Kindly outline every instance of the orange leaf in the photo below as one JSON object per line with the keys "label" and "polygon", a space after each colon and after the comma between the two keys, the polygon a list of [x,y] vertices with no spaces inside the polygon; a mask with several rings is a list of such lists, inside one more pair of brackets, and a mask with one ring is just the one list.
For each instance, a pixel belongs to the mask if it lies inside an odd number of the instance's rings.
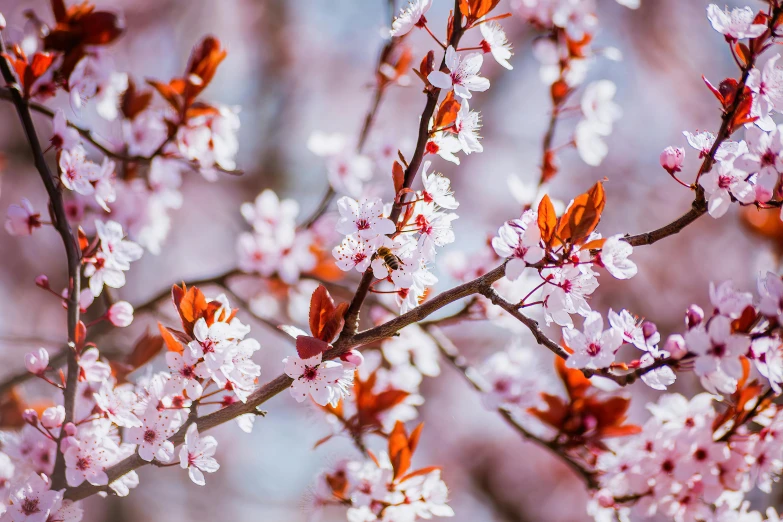
{"label": "orange leaf", "polygon": [[438,111],[433,124],[435,129],[442,129],[453,125],[456,119],[461,106],[459,102],[455,99],[454,92],[450,91],[439,106]]}
{"label": "orange leaf", "polygon": [[401,421],[397,421],[388,439],[388,447],[389,455],[394,471],[394,477],[395,479],[404,475],[410,467],[411,453],[407,436],[404,425]]}
{"label": "orange leaf", "polygon": [[168,350],[182,354],[184,350],[184,347],[172,334],[162,323],[158,322],[158,327],[162,338]]}
{"label": "orange leaf", "polygon": [[545,243],[549,243],[553,237],[557,227],[557,219],[554,207],[548,195],[544,195],[538,207],[538,225],[541,232],[541,236]]}
{"label": "orange leaf", "polygon": [[400,479],[400,482],[403,482],[412,478],[419,476],[426,475],[435,471],[438,471],[442,469],[440,466],[429,466],[412,472],[406,475]]}
{"label": "orange leaf", "polygon": [[573,369],[566,367],[565,362],[562,358],[556,356],[555,361],[556,370],[561,380],[566,388],[568,394],[572,401],[584,397],[588,389],[592,387],[592,383],[584,375],[580,370]]}
{"label": "orange leaf", "polygon": [[558,236],[563,242],[570,239],[573,244],[577,244],[582,240],[588,237],[597,226],[605,205],[605,196],[601,181],[597,182],[589,191],[576,197],[566,212],[561,218],[558,232]]}
{"label": "orange leaf", "polygon": [[423,422],[418,424],[409,437],[409,442],[408,444],[412,455],[414,453],[419,441],[424,424]]}

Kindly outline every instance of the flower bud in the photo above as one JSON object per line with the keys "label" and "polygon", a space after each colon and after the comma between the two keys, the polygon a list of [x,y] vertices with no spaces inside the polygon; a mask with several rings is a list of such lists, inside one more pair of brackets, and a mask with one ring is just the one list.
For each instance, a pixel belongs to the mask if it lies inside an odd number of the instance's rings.
{"label": "flower bud", "polygon": [[690,329],[700,325],[704,318],[704,313],[701,307],[694,304],[689,307],[686,312],[686,319],[685,317],[686,326]]}
{"label": "flower bud", "polygon": [[42,275],[37,276],[35,280],[35,284],[41,288],[45,289],[49,289],[49,282],[48,277],[44,274],[40,274]]}
{"label": "flower bud", "polygon": [[53,429],[61,426],[65,417],[65,411],[62,405],[46,408],[41,416],[41,424],[48,429]]}
{"label": "flower bud", "polygon": [[68,422],[70,423],[65,424],[63,429],[68,436],[75,436],[77,432],[77,428],[72,422]]}
{"label": "flower bud", "polygon": [[32,425],[37,425],[38,421],[38,416],[37,412],[33,409],[25,409],[22,414],[22,417],[24,421]]}
{"label": "flower bud", "polygon": [[107,313],[108,320],[116,327],[127,327],[132,323],[134,310],[131,304],[125,301],[120,301],[113,304],[109,309]]}
{"label": "flower bud", "polygon": [[685,356],[688,352],[684,338],[678,334],[674,334],[669,336],[664,346],[664,350],[669,353],[671,358],[678,360]]}
{"label": "flower bud", "polygon": [[2,13],[0,13],[0,31],[4,30],[6,27],[7,26],[6,21]]}
{"label": "flower bud", "polygon": [[347,352],[340,355],[340,359],[344,361],[357,367],[361,366],[364,361],[364,357],[359,351],[355,350],[351,350]]}
{"label": "flower bud", "polygon": [[660,164],[669,174],[673,174],[682,170],[685,152],[683,148],[677,148],[670,146],[663,150],[660,156]]}
{"label": "flower bud", "polygon": [[647,340],[657,333],[657,328],[655,324],[649,321],[645,321],[642,325],[642,332],[645,340]]}
{"label": "flower bud", "polygon": [[40,348],[35,352],[28,353],[25,357],[25,368],[31,373],[38,375],[43,374],[48,367],[49,363],[49,354],[45,348]]}
{"label": "flower bud", "polygon": [[595,498],[601,507],[606,508],[610,508],[615,505],[615,501],[613,495],[608,489],[604,488],[595,493]]}

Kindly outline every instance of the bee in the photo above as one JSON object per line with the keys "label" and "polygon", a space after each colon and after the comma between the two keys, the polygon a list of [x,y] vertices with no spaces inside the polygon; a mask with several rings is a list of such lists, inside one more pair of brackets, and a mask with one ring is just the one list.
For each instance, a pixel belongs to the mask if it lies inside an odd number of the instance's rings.
{"label": "bee", "polygon": [[404,264],[401,259],[397,256],[387,247],[379,247],[377,251],[378,257],[382,258],[385,264],[390,271],[399,269],[401,264]]}

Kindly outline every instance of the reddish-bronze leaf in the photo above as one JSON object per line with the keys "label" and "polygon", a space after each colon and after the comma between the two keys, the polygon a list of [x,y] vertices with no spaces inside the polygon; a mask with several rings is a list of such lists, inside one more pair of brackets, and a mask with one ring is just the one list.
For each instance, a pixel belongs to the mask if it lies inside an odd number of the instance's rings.
{"label": "reddish-bronze leaf", "polygon": [[147,108],[151,102],[153,93],[150,91],[138,91],[133,80],[129,79],[127,88],[121,99],[120,107],[124,117],[127,119],[132,120]]}
{"label": "reddish-bronze leaf", "polygon": [[82,45],[105,45],[111,43],[122,34],[124,27],[120,18],[113,13],[102,11],[96,11],[86,15],[80,19],[80,23],[83,36],[82,41]]}
{"label": "reddish-bronze leaf", "polygon": [[301,359],[308,359],[316,356],[322,353],[328,349],[330,345],[322,340],[313,337],[300,335],[296,339],[295,345],[298,355]]}
{"label": "reddish-bronze leaf", "polygon": [[344,315],[349,305],[348,303],[341,303],[336,306],[331,315],[327,319],[318,337],[320,339],[328,343],[332,341],[340,332],[344,325]]}
{"label": "reddish-bronze leaf", "polygon": [[404,171],[402,167],[399,162],[395,161],[393,165],[392,172],[392,177],[394,185],[395,195],[398,195],[403,188],[404,184]]}
{"label": "reddish-bronze leaf", "polygon": [[334,302],[325,286],[319,285],[312,295],[310,304],[309,315],[309,323],[312,335],[320,340],[322,330],[329,319],[333,314],[335,310]]}
{"label": "reddish-bronze leaf", "polygon": [[178,114],[182,109],[182,103],[180,98],[180,94],[171,85],[154,80],[148,79],[145,81],[154,88],[174,109]]}
{"label": "reddish-bronze leaf", "polygon": [[165,343],[162,335],[154,335],[146,332],[137,341],[133,349],[128,355],[125,360],[132,368],[136,369],[141,367],[147,363],[160,353]]}
{"label": "reddish-bronze leaf", "polygon": [[218,66],[227,55],[227,51],[222,49],[220,41],[213,36],[207,36],[193,48],[188,64],[186,77],[190,78],[192,76],[198,77],[199,81],[189,81],[188,96],[187,106],[202,91],[207,87],[213,78]]}

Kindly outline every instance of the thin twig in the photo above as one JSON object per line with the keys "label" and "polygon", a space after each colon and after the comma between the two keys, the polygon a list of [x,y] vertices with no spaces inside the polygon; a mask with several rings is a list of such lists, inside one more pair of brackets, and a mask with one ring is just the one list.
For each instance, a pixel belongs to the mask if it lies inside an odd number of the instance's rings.
{"label": "thin twig", "polygon": [[[593,473],[571,457],[559,446],[555,440],[545,440],[533,434],[517,421],[510,411],[504,408],[498,408],[497,411],[507,423],[525,438],[548,450],[564,462],[582,479],[590,489],[598,489],[598,484]],[[449,338],[436,326],[430,326],[425,330],[435,342],[442,354],[463,376],[470,385],[477,391],[481,393],[485,392],[480,383],[473,376],[477,374],[476,370],[470,366]]]}

